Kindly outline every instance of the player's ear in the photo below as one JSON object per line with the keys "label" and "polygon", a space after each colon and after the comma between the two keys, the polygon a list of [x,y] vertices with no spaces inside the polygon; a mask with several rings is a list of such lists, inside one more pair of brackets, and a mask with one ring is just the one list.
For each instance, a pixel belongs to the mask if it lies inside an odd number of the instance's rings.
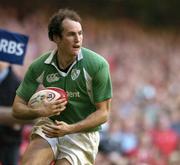
{"label": "player's ear", "polygon": [[56,35],[53,35],[53,40],[55,43],[59,43],[61,39],[60,36]]}

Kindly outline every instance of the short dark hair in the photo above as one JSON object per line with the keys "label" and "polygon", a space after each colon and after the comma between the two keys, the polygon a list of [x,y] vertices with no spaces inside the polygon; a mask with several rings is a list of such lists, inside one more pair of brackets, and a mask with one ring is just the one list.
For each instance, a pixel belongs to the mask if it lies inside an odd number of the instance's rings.
{"label": "short dark hair", "polygon": [[68,18],[74,21],[80,22],[81,24],[81,19],[79,15],[74,10],[66,9],[59,9],[58,12],[57,12],[50,18],[48,26],[48,35],[50,40],[53,41],[54,41],[53,36],[58,35],[61,37],[62,37],[63,27],[62,28],[62,23],[65,18]]}

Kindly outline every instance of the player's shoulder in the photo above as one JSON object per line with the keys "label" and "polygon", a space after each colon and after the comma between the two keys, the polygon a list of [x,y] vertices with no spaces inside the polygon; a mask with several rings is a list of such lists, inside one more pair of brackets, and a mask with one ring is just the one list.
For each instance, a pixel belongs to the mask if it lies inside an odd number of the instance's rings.
{"label": "player's shoulder", "polygon": [[107,64],[108,64],[107,60],[101,55],[97,53],[96,52],[91,50],[87,48],[84,48],[84,46],[81,50],[83,57],[85,60],[86,61],[89,63],[96,64],[104,64],[102,63]]}
{"label": "player's shoulder", "polygon": [[40,54],[40,56],[35,59],[32,63],[33,64],[40,64],[45,62],[50,55],[51,53],[51,51],[50,51]]}
{"label": "player's shoulder", "polygon": [[[95,75],[97,72],[104,68],[110,68],[109,67],[109,65],[107,61],[104,57],[97,53],[91,50],[86,48],[82,48],[81,52],[83,57],[83,67],[86,71],[91,76]],[[104,69],[106,70],[108,69]]]}
{"label": "player's shoulder", "polygon": [[51,53],[51,51],[50,51],[40,54],[40,56],[33,60],[33,61],[30,66],[32,68],[39,68],[40,70],[40,68],[45,66],[46,65],[45,62],[47,60]]}

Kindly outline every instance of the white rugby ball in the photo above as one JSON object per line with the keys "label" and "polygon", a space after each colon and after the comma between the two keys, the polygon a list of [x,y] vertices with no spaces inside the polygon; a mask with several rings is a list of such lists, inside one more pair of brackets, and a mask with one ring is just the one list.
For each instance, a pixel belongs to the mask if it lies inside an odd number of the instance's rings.
{"label": "white rugby ball", "polygon": [[63,89],[55,87],[49,87],[44,89],[43,89],[39,91],[38,91],[32,95],[28,102],[28,106],[31,106],[33,108],[37,107],[41,105],[44,99],[45,99],[49,102],[57,100],[61,98],[65,98],[67,101],[68,99],[67,93]]}

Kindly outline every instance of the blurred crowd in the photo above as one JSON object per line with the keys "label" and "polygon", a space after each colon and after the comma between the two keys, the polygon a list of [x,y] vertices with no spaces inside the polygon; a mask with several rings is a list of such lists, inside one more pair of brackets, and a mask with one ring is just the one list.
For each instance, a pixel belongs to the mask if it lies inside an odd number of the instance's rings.
{"label": "blurred crowd", "polygon": [[[97,20],[94,18],[88,17],[83,19],[84,31],[84,46],[89,48],[101,54],[108,60],[110,64],[113,86],[112,112],[108,123],[104,124],[100,133],[101,137],[98,156],[95,165],[180,165],[180,76],[179,72],[180,68],[180,31],[173,29],[159,29],[155,27],[149,27],[137,25],[133,21],[120,19],[119,21],[107,20]],[[24,64],[23,66],[13,66],[17,74],[22,78],[30,63],[42,53],[54,47],[53,43],[48,40],[47,32],[48,12],[39,10],[23,18],[19,18],[17,10],[11,9],[0,8],[0,28],[28,35],[30,38]],[[22,143],[21,153],[22,155],[28,143],[29,133],[32,126],[27,126],[24,130],[24,139]]]}

